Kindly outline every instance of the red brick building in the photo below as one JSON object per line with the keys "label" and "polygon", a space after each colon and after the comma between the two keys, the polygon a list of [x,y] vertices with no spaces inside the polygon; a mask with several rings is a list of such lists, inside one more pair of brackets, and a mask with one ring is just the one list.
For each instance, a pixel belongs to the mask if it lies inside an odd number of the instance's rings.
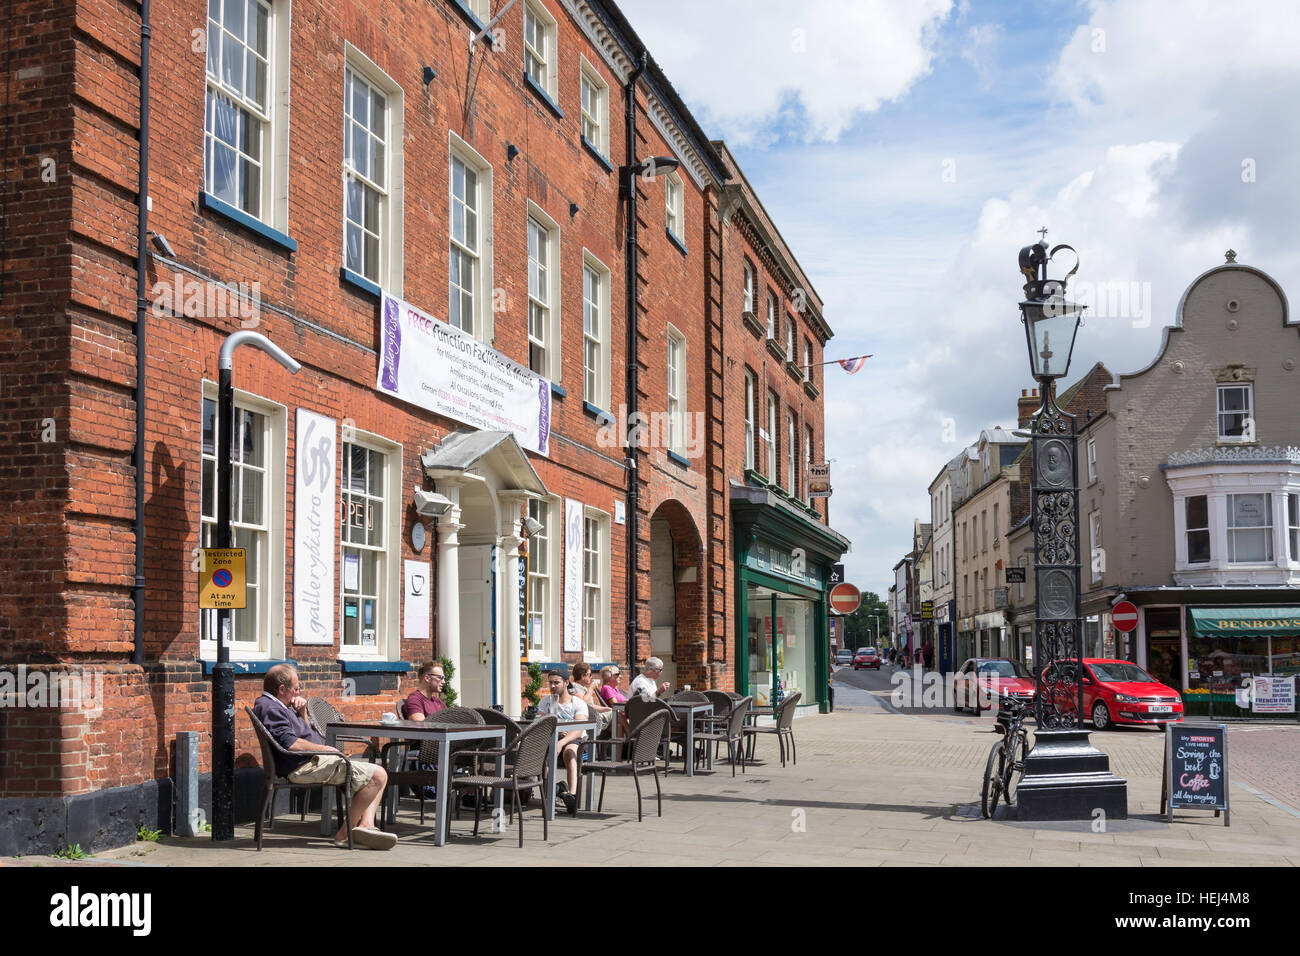
{"label": "red brick building", "polygon": [[[127,841],[139,823],[168,824],[176,733],[199,732],[200,768],[207,770],[216,613],[198,609],[200,551],[214,542],[218,352],[233,332],[259,333],[302,365],[295,374],[248,344],[234,352],[233,545],[247,550],[248,608],[233,613],[229,641],[238,674],[237,709],[252,702],[271,663],[296,661],[306,692],[369,718],[393,708],[417,663],[439,654],[454,662],[460,703],[518,709],[521,660],[632,664],[655,652],[675,667],[675,684],[746,688],[751,679],[736,616],[741,577],[733,520],[786,523],[817,542],[805,559],[814,568],[848,543],[825,528],[826,509],[807,509],[803,465],[822,456],[822,306],[723,145],[709,141],[615,5],[595,0],[522,0],[507,7],[487,0],[323,4],[309,0],[154,0],[146,32],[140,8],[83,0],[17,3],[9,43],[4,231],[0,238],[0,397],[12,427],[0,474],[20,505],[0,520],[6,586],[0,594],[0,667],[65,678],[65,694],[38,701],[29,680],[0,706],[0,811],[0,853]],[[785,454],[775,472],[747,466],[743,364],[777,400]],[[796,332],[790,356],[754,333],[741,303],[746,259]],[[236,721],[240,792],[257,793],[257,746],[242,714]],[[80,704],[69,707],[67,685],[79,679]]]}

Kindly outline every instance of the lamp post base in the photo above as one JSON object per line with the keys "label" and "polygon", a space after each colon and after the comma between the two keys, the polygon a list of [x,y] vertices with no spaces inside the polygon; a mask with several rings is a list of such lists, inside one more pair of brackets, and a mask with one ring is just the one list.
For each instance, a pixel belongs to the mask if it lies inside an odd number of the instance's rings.
{"label": "lamp post base", "polygon": [[1089,740],[1090,732],[1082,729],[1036,731],[1033,747],[1025,757],[1023,774],[1016,792],[1018,818],[1023,821],[1127,819],[1127,781],[1110,773],[1108,755],[1092,746]]}

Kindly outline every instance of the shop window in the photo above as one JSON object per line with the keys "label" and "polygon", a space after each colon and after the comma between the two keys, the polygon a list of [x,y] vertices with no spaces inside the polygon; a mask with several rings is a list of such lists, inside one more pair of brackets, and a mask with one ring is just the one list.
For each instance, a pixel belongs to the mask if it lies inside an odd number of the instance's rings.
{"label": "shop window", "polygon": [[1273,561],[1272,519],[1271,514],[1271,494],[1228,494],[1227,499],[1228,558],[1230,563],[1264,563]]}
{"label": "shop window", "polygon": [[[284,484],[285,408],[240,394],[236,398],[231,451],[231,547],[245,549],[247,607],[230,611],[229,648],[234,659],[266,658],[283,651],[284,511]],[[200,507],[201,513],[201,548],[216,547],[216,459],[219,442],[215,386],[202,402]],[[216,659],[216,611],[200,610],[200,649],[203,659]]]}
{"label": "shop window", "polygon": [[1211,544],[1208,514],[1207,495],[1190,496],[1185,499],[1185,505],[1188,564],[1207,563],[1211,560]]}
{"label": "shop window", "polygon": [[609,627],[609,579],[610,569],[608,516],[588,508],[584,516],[583,555],[583,643],[584,659],[590,661],[603,661],[608,659],[610,652]]}

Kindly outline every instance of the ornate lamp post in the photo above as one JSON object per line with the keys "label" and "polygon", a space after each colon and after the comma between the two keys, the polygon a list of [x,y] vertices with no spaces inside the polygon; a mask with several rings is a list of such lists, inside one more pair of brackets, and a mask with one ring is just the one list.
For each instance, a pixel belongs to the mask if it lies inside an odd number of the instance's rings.
{"label": "ornate lamp post", "polygon": [[[1019,268],[1027,279],[1020,308],[1034,377],[1039,382],[1041,403],[1031,422],[1031,526],[1034,533],[1036,716],[1035,746],[1026,757],[1024,773],[1016,797],[1021,820],[1097,819],[1098,810],[1113,820],[1127,817],[1126,782],[1110,774],[1108,757],[1090,745],[1083,721],[1081,580],[1076,419],[1055,404],[1055,380],[1067,374],[1083,307],[1066,299],[1066,281],[1079,270],[1076,250],[1063,244],[1050,249],[1044,239],[1019,251]],[[1047,266],[1062,249],[1075,255],[1074,268],[1061,279],[1048,279]]]}

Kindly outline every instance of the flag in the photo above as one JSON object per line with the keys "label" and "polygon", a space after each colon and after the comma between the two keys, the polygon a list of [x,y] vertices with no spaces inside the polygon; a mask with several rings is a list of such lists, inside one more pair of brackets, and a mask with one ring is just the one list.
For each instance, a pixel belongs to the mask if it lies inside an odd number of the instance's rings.
{"label": "flag", "polygon": [[838,360],[841,367],[849,374],[854,374],[864,366],[866,359],[871,356],[865,355],[857,357]]}

